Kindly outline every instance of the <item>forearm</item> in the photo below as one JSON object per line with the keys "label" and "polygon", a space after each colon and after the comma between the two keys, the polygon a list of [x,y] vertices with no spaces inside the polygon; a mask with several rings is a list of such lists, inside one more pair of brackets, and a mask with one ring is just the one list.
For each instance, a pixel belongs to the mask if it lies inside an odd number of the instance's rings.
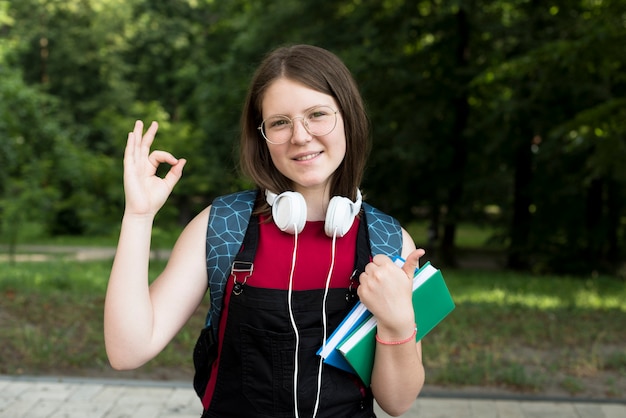
{"label": "forearm", "polygon": [[409,409],[420,392],[424,384],[425,374],[422,362],[421,343],[416,344],[412,342],[394,345],[387,345],[377,342],[371,388],[378,404],[389,414],[393,416],[401,415]]}
{"label": "forearm", "polygon": [[119,241],[110,276],[106,296],[104,314],[104,330],[106,350],[111,363],[115,368],[128,369],[138,367],[150,358],[149,342],[152,337],[153,313],[149,290],[148,274],[151,235],[153,216],[131,216],[125,215],[123,219]]}

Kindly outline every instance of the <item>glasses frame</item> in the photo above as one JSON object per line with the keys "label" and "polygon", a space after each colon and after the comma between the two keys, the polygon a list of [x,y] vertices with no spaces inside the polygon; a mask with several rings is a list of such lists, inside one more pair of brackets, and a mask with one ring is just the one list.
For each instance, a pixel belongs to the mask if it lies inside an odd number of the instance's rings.
{"label": "glasses frame", "polygon": [[[302,124],[305,128],[306,132],[313,136],[322,136],[327,135],[334,131],[336,127],[338,118],[337,117],[338,111],[329,106],[325,105],[320,105],[312,108],[308,111],[302,116],[298,116],[291,118],[285,115],[278,114],[270,116],[267,118],[265,118],[257,128],[261,133],[264,139],[269,143],[275,145],[280,145],[289,142],[293,138],[295,123],[295,119],[302,119]],[[316,133],[311,132],[308,124],[306,119],[306,115],[320,108],[325,108],[330,109],[335,118],[333,126],[328,132],[322,134]],[[276,142],[271,140],[266,136],[264,128],[265,122],[270,119],[278,117],[283,117],[291,122],[291,134],[288,139],[282,142]]]}

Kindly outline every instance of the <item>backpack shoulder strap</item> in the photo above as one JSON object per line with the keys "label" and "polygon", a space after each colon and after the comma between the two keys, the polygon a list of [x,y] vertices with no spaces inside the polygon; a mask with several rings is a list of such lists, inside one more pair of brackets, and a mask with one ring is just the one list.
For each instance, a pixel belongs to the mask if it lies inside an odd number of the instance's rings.
{"label": "backpack shoulder strap", "polygon": [[[216,198],[213,202],[210,210],[206,238],[206,260],[208,279],[210,306],[205,325],[218,324],[222,306],[222,300],[226,282],[229,276],[232,263],[242,244],[250,219],[257,195],[257,190],[248,190]],[[217,333],[217,326],[213,326],[213,332]]]}
{"label": "backpack shoulder strap", "polygon": [[391,257],[401,255],[403,242],[402,237],[402,232],[400,224],[397,220],[365,202],[363,204],[363,211],[366,221],[371,254],[372,257],[378,254],[383,254]]}

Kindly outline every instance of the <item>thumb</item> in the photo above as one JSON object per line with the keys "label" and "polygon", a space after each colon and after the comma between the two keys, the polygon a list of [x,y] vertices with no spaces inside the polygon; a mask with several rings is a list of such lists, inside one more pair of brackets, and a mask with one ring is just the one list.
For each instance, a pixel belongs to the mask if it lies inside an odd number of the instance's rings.
{"label": "thumb", "polygon": [[424,250],[420,248],[413,251],[408,255],[402,269],[407,275],[411,279],[413,278],[415,271],[419,266],[419,261],[421,257],[425,254]]}
{"label": "thumb", "polygon": [[183,169],[187,161],[188,160],[182,158],[177,160],[175,164],[173,164],[168,172],[164,178],[165,181],[169,184],[172,189],[180,179],[183,173]]}

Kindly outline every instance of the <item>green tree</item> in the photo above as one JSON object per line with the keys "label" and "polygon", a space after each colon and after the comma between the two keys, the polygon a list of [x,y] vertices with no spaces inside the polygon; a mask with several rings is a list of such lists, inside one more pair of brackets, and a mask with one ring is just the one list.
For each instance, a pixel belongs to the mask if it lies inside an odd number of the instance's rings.
{"label": "green tree", "polygon": [[0,213],[1,217],[0,228],[4,241],[9,244],[10,254],[14,254],[15,248],[22,236],[43,231],[49,223],[46,218],[58,202],[58,190],[54,181],[55,159],[49,151],[55,148],[59,133],[59,126],[48,122],[45,116],[52,113],[51,108],[54,101],[48,96],[24,84],[19,71],[10,69],[0,63],[0,131],[0,164],[3,168],[0,174]]}
{"label": "green tree", "polygon": [[[311,43],[333,50],[347,63],[362,90],[372,122],[372,152],[363,187],[371,202],[406,222],[420,217],[431,224],[432,242],[417,244],[438,247],[442,262],[454,265],[457,224],[488,222],[499,229],[495,238],[508,247],[509,267],[522,269],[587,271],[595,265],[609,269],[623,259],[626,248],[623,158],[624,53],[623,0],[542,1],[538,0],[405,1],[345,0],[334,2],[288,1],[132,0],[25,0],[0,3],[0,48],[7,66],[22,71],[25,88],[35,94],[46,93],[47,117],[53,117],[61,135],[53,135],[66,163],[51,174],[58,203],[51,211],[50,232],[101,232],[118,222],[124,199],[121,186],[123,142],[135,119],[160,121],[161,128],[155,145],[189,159],[184,178],[161,215],[163,222],[185,222],[216,195],[250,186],[235,169],[240,110],[252,72],[267,51],[282,44]],[[496,216],[486,214],[486,208],[496,208]]]}
{"label": "green tree", "polygon": [[[499,154],[513,176],[510,193],[511,203],[504,208],[510,223],[506,236],[509,244],[509,267],[523,269],[531,267],[565,272],[581,272],[613,266],[624,253],[624,242],[616,243],[624,232],[619,220],[623,215],[623,205],[619,204],[624,185],[619,176],[603,167],[613,167],[624,156],[619,145],[625,139],[619,129],[606,129],[614,124],[616,115],[610,113],[624,97],[623,69],[624,58],[618,45],[626,33],[619,17],[620,2],[583,2],[573,5],[569,2],[545,4],[539,1],[518,4],[507,33],[514,40],[506,54],[476,80],[478,102],[493,104],[491,113],[481,113],[491,133],[499,129],[502,133],[498,141]],[[610,157],[606,154],[599,160],[595,153],[595,134],[581,136],[578,132],[602,132],[616,148]],[[599,118],[592,121],[589,115]]]}

